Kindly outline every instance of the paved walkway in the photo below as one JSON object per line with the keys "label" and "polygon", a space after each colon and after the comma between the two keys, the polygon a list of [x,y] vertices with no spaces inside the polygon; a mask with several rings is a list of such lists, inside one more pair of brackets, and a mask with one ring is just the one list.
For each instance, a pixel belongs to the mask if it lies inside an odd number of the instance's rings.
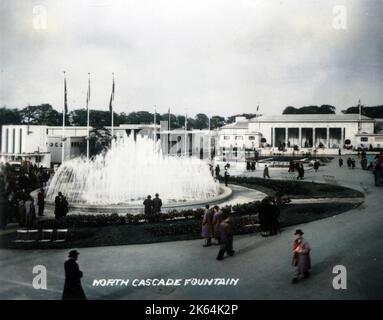
{"label": "paved walkway", "polygon": [[[202,248],[200,240],[160,243],[148,245],[137,245],[89,248],[82,248],[79,260],[80,268],[84,271],[83,286],[89,298],[94,299],[383,299],[383,222],[381,197],[383,193],[383,189],[374,186],[372,173],[356,169],[352,171],[345,167],[338,169],[336,157],[333,162],[316,173],[312,172],[305,177],[310,181],[322,181],[322,174],[335,175],[340,184],[363,191],[360,182],[369,189],[364,203],[355,209],[333,217],[300,225],[312,247],[312,277],[295,285],[289,283],[294,273],[291,264],[291,250],[294,228],[286,228],[281,235],[264,239],[256,234],[235,237],[236,256],[219,261],[215,261],[218,247]],[[30,251],[0,250],[0,299],[60,299],[63,286],[63,263],[66,258],[67,250],[36,250]],[[96,279],[175,278],[218,278],[240,278],[237,286],[223,287],[210,286],[198,287],[193,286],[173,287],[116,287],[98,288],[92,287],[92,281]],[[48,290],[36,290],[32,288],[32,267],[38,264],[46,265],[48,272]],[[343,264],[348,270],[348,290],[334,290],[332,286],[333,266]],[[278,177],[278,170],[270,169],[271,177]]]}

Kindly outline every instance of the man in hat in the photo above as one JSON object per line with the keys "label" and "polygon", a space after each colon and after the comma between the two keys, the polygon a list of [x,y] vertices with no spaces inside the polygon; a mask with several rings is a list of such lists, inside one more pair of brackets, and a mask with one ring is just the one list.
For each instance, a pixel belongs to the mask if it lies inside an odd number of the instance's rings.
{"label": "man in hat", "polygon": [[295,283],[302,277],[307,278],[310,274],[311,263],[310,254],[311,249],[307,241],[303,240],[303,232],[301,229],[297,229],[294,234],[296,237],[293,248],[293,266],[298,268],[297,269],[296,275],[293,280],[293,283]]}
{"label": "man in hat", "polygon": [[145,199],[143,203],[144,207],[144,213],[148,222],[150,222],[152,221],[153,205],[153,200],[151,199],[151,195],[149,195],[148,194],[147,199]]}
{"label": "man in hat", "polygon": [[83,273],[79,269],[77,262],[76,263],[79,253],[77,250],[71,250],[68,255],[69,259],[64,263],[65,275],[65,280],[64,289],[63,293],[62,300],[87,300],[81,284],[81,278],[83,277]]}

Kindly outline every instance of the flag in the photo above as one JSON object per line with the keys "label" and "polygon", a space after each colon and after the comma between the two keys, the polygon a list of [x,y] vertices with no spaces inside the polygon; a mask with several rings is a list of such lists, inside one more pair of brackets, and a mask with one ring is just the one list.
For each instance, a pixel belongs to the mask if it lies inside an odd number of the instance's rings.
{"label": "flag", "polygon": [[68,113],[67,100],[67,92],[66,79],[64,76],[64,113],[66,114]]}
{"label": "flag", "polygon": [[112,114],[113,110],[112,104],[114,100],[114,96],[115,86],[114,78],[113,77],[112,91],[110,99],[109,110]]}

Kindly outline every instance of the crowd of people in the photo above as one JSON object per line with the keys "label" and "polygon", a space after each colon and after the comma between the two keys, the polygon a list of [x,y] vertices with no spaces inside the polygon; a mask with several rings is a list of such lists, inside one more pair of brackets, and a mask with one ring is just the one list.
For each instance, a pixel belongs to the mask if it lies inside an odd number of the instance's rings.
{"label": "crowd of people", "polygon": [[44,211],[44,197],[45,199],[44,189],[50,177],[50,172],[47,168],[39,167],[35,164],[33,165],[26,163],[20,166],[13,166],[8,163],[1,165],[0,175],[2,188],[2,202],[3,210],[1,210],[1,228],[5,229],[8,223],[17,223],[21,227],[31,228],[36,218],[36,204],[34,199],[31,195],[32,191],[40,187],[37,204],[38,210],[37,212],[38,216],[42,216]]}
{"label": "crowd of people", "polygon": [[[367,154],[365,150],[363,150],[358,152],[358,157],[360,160],[360,165],[361,169],[370,171],[373,173],[376,186],[383,186],[383,149],[375,156],[373,161],[368,162]],[[356,160],[352,157],[348,157],[346,162],[348,169],[353,170],[356,168]],[[339,167],[343,167],[344,161],[340,156],[338,162]]]}

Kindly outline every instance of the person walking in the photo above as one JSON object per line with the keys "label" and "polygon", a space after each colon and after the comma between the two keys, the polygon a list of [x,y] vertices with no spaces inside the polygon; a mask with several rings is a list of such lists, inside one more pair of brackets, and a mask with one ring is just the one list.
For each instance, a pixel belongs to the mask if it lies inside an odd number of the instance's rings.
{"label": "person walking", "polygon": [[265,165],[263,173],[263,178],[267,178],[266,177],[270,179],[269,173],[269,169],[267,165]]}
{"label": "person walking", "polygon": [[315,171],[316,172],[317,172],[319,168],[319,161],[317,160],[316,159],[313,166]]}
{"label": "person walking", "polygon": [[343,159],[341,158],[340,157],[338,161],[339,167],[342,167],[343,165]]}
{"label": "person walking", "polygon": [[271,216],[270,231],[270,235],[277,235],[279,231],[280,234],[280,223],[279,218],[280,214],[279,203],[280,199],[281,198],[277,197],[272,201],[271,208]]}
{"label": "person walking", "polygon": [[153,215],[156,221],[158,220],[159,222],[159,217],[161,213],[162,204],[162,200],[159,198],[159,194],[157,193],[156,193],[152,203],[153,207]]}
{"label": "person walking", "polygon": [[81,279],[83,276],[83,272],[79,268],[77,261],[79,254],[78,250],[70,250],[68,257],[69,259],[64,263],[65,277],[65,281],[63,293],[62,300],[87,300],[86,296],[81,284]]}
{"label": "person walking", "polygon": [[310,255],[311,249],[307,241],[303,240],[303,232],[301,229],[297,229],[294,234],[296,238],[293,245],[293,263],[292,261],[293,266],[297,268],[295,277],[293,279],[293,283],[295,283],[302,278],[307,278],[310,274],[311,264],[311,260]]}
{"label": "person walking", "polygon": [[153,205],[153,201],[151,199],[151,195],[149,195],[148,194],[147,199],[145,199],[143,203],[144,207],[144,213],[146,217],[148,222],[152,222]]}
{"label": "person walking", "polygon": [[220,235],[219,226],[223,219],[222,211],[220,209],[216,204],[213,209],[213,222],[212,220],[213,228],[213,235],[217,242],[216,244],[219,244],[220,242]]}
{"label": "person walking", "polygon": [[220,239],[220,249],[217,256],[216,260],[223,260],[225,252],[230,256],[233,256],[235,252],[233,249],[233,226],[231,221],[229,217],[228,217],[220,223],[219,227]]}
{"label": "person walking", "polygon": [[43,216],[44,209],[45,203],[45,193],[43,188],[40,188],[40,189],[37,196],[38,212],[38,216]]}
{"label": "person walking", "polygon": [[224,179],[225,185],[227,188],[229,180],[230,176],[227,169],[226,168],[224,175]]}
{"label": "person walking", "polygon": [[205,240],[205,244],[202,246],[205,247],[211,246],[211,241],[213,234],[213,212],[210,208],[208,204],[206,204],[203,218],[202,223],[202,236]]}

